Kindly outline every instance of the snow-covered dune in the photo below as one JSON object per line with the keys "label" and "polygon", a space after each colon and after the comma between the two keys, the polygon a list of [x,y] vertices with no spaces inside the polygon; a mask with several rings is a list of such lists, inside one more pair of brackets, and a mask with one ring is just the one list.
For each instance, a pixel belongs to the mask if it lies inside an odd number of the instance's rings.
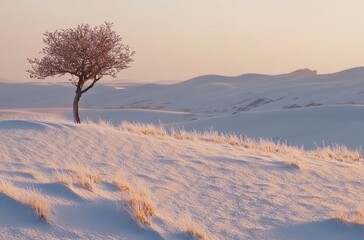
{"label": "snow-covered dune", "polygon": [[[81,109],[81,115],[84,120],[90,120],[96,122],[100,120],[108,121],[118,127],[122,121],[161,124],[170,129],[181,129],[203,131],[212,129],[222,133],[231,133],[256,138],[262,137],[271,139],[275,141],[287,142],[292,145],[297,145],[309,149],[319,146],[325,145],[342,144],[354,149],[364,147],[364,142],[362,137],[364,134],[364,107],[360,105],[338,105],[334,106],[326,106],[276,110],[266,111],[252,111],[233,114],[228,114],[220,115],[178,112],[157,110],[129,109]],[[35,109],[10,109],[0,110],[0,119],[32,119],[36,120],[47,119],[53,120],[59,118],[72,119],[72,110],[68,108],[41,108]],[[55,116],[49,116],[51,112]]]}
{"label": "snow-covered dune", "polygon": [[269,138],[276,141],[280,140],[295,145],[303,146],[306,148],[312,148],[318,145],[344,144],[353,148],[359,148],[364,145],[364,141],[362,137],[364,134],[364,106],[326,106],[303,108],[266,111],[253,111],[247,112],[200,119],[182,124],[180,123],[169,125],[178,128],[183,128],[189,130],[197,130],[202,131],[211,128],[220,132],[227,132],[245,135],[251,137],[258,137]]}
{"label": "snow-covered dune", "polygon": [[89,107],[139,108],[168,109],[178,111],[204,112],[215,113],[229,113],[253,110],[266,110],[315,106],[322,105],[351,104],[364,104],[364,68],[357,68],[333,74],[329,74],[317,75],[308,70],[298,71],[288,74],[272,76],[266,75],[250,74],[234,77],[212,76],[203,76],[181,83],[169,85],[149,85],[135,86],[121,90],[118,94],[110,94],[93,98],[85,97],[85,105]]}
{"label": "snow-covered dune", "polygon": [[[364,178],[362,173],[364,169],[362,162],[345,159],[341,162],[330,159],[312,159],[292,153],[275,152],[253,149],[221,143],[175,139],[168,136],[152,136],[136,134],[105,124],[90,124],[78,125],[62,121],[52,121],[2,120],[0,124],[0,152],[2,160],[0,164],[0,207],[2,211],[0,218],[0,234],[1,238],[34,239],[185,239],[189,237],[188,231],[192,223],[196,232],[207,234],[207,239],[331,239],[362,239],[364,227],[356,210],[361,211]],[[150,196],[150,202],[155,208],[155,214],[151,219],[151,224],[141,227],[128,208],[128,194],[134,190],[141,189]],[[46,222],[38,221],[37,216],[21,197],[35,191],[52,208]],[[128,187],[128,191],[118,190],[115,180],[121,178]],[[81,181],[82,176],[91,181],[88,185]],[[14,189],[3,182],[10,182]],[[190,217],[186,224],[186,212]],[[352,222],[348,224],[336,219]]]}
{"label": "snow-covered dune", "polygon": [[[121,88],[99,84],[92,90],[81,98],[81,106],[85,108],[111,108],[115,109],[126,108],[152,109],[212,113],[230,113],[254,110],[267,110],[342,104],[364,104],[364,66],[332,74],[318,74],[307,69],[299,70],[288,74],[276,75],[246,74],[234,77],[228,77],[212,75],[202,76],[183,82],[169,85],[149,84],[126,84]],[[22,84],[0,83],[0,108],[10,108],[69,107],[72,103],[75,88],[69,84],[44,84],[34,83]]]}

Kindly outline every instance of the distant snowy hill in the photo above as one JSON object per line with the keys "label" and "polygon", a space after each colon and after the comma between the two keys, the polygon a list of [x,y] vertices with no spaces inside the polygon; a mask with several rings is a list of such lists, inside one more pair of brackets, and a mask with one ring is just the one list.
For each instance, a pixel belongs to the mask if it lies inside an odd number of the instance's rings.
{"label": "distant snowy hill", "polygon": [[[128,108],[170,110],[188,112],[211,113],[233,113],[258,110],[286,109],[324,105],[351,104],[364,104],[364,66],[332,74],[318,74],[314,71],[306,69],[298,70],[288,74],[276,75],[246,74],[234,77],[228,77],[213,75],[202,76],[180,83],[168,85],[153,84],[133,85],[125,85],[123,89],[100,84],[82,97],[81,106],[85,108],[100,108],[115,109]],[[20,84],[0,83],[0,108],[29,107],[70,107],[73,99],[74,91],[73,86],[62,84],[42,85],[35,83]]]}
{"label": "distant snowy hill", "polygon": [[143,108],[212,113],[233,113],[254,110],[265,110],[295,108],[323,105],[350,104],[364,104],[364,68],[356,68],[332,74],[317,75],[315,71],[301,70],[288,74],[274,75],[247,74],[235,77],[228,77],[211,75],[198,77],[184,82],[170,85],[159,85],[153,84],[129,87],[115,94],[115,90],[101,93],[93,93],[99,97],[85,96],[84,103],[86,107],[109,108]]}

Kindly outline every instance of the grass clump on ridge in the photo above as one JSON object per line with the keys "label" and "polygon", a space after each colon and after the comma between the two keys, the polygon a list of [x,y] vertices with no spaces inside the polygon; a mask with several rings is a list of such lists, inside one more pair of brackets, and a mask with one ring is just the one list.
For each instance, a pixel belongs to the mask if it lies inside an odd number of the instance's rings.
{"label": "grass clump on ridge", "polygon": [[149,135],[167,137],[182,140],[201,141],[210,142],[218,144],[226,144],[246,148],[246,149],[255,153],[262,153],[283,154],[293,158],[306,157],[316,159],[330,159],[338,161],[359,161],[363,159],[361,149],[351,149],[344,145],[337,144],[330,146],[325,146],[321,147],[317,146],[315,150],[306,150],[301,147],[290,145],[286,142],[275,142],[269,139],[259,138],[258,139],[240,136],[233,133],[230,134],[226,133],[220,133],[212,129],[203,132],[193,131],[187,131],[183,129],[177,129],[166,130],[162,124],[158,125],[124,121],[120,125],[120,130],[142,135]]}

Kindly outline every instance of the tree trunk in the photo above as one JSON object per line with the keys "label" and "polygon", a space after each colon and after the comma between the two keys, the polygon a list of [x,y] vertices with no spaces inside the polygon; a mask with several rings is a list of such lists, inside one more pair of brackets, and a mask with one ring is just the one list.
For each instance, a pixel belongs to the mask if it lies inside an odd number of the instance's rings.
{"label": "tree trunk", "polygon": [[77,123],[81,123],[79,115],[79,106],[78,108],[80,98],[81,98],[82,93],[81,90],[77,90],[76,93],[73,104],[73,110],[74,122]]}

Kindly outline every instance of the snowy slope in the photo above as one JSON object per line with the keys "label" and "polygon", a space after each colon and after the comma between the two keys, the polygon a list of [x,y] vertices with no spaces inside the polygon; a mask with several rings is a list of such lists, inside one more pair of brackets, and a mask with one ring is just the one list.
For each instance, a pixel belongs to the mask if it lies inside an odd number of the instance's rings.
{"label": "snowy slope", "polygon": [[[53,210],[48,223],[40,222],[32,210],[5,194],[0,194],[0,234],[1,238],[32,239],[175,239],[188,239],[183,216],[188,212],[199,231],[205,232],[209,239],[319,239],[354,240],[363,238],[364,227],[360,218],[357,224],[347,224],[333,218],[338,217],[348,221],[363,204],[364,192],[363,163],[346,160],[340,162],[330,159],[313,159],[290,153],[280,153],[202,141],[180,140],[165,136],[152,136],[140,135],[106,125],[85,124],[81,126],[62,121],[2,120],[0,124],[0,153],[2,160],[0,164],[0,180],[11,181],[19,190],[36,189],[47,201]],[[143,230],[124,208],[123,193],[113,185],[112,180],[117,174],[123,174],[131,188],[140,188],[150,191],[152,202],[157,210],[151,224]],[[69,169],[85,169],[100,177],[92,191],[76,183],[69,185],[59,183],[55,177],[57,173],[69,174]]]}
{"label": "snowy slope", "polygon": [[[334,106],[326,106],[276,110],[268,111],[252,111],[233,114],[215,115],[211,114],[178,112],[157,110],[129,109],[81,109],[80,115],[84,120],[88,119],[93,121],[97,121],[101,119],[108,121],[118,127],[122,121],[140,122],[158,124],[162,123],[165,127],[170,128],[202,131],[213,129],[217,131],[258,138],[260,137],[267,138],[277,141],[287,142],[292,145],[304,146],[307,150],[321,145],[343,144],[354,149],[364,147],[364,142],[362,137],[364,134],[364,107],[360,105],[338,105]],[[36,109],[31,108],[27,109],[8,109],[0,110],[0,119],[36,119],[49,118],[48,114],[52,113],[67,119],[72,119],[72,110],[68,108],[56,108],[52,109],[46,108]]]}
{"label": "snowy slope", "polygon": [[202,131],[211,128],[220,132],[227,132],[245,135],[249,137],[259,137],[268,138],[277,141],[286,141],[291,144],[302,146],[306,148],[313,148],[317,145],[321,145],[344,144],[352,148],[359,148],[364,145],[364,141],[362,137],[364,134],[364,106],[358,105],[342,106],[325,106],[278,110],[240,113],[232,115],[226,115],[214,117],[198,119],[187,123],[170,124],[171,127]]}

